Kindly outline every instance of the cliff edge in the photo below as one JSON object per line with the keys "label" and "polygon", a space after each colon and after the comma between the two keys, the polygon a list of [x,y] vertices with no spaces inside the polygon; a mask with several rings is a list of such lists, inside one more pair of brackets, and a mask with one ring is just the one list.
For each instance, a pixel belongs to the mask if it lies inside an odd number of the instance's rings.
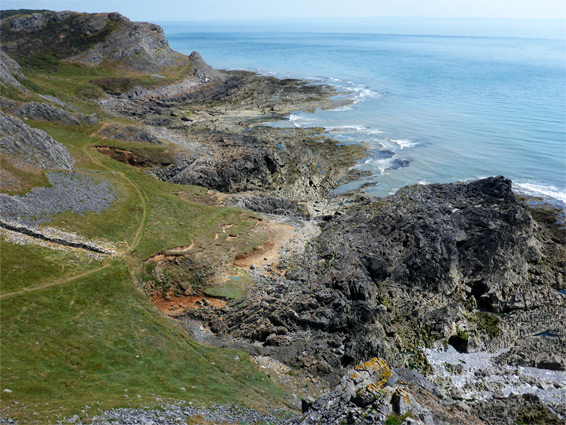
{"label": "cliff edge", "polygon": [[12,10],[2,12],[0,24],[2,39],[2,49],[9,55],[24,64],[47,67],[63,60],[89,66],[98,66],[104,64],[115,65],[116,67],[144,73],[150,73],[181,66],[189,65],[190,61],[188,57],[171,49],[161,27],[148,23],[133,22],[118,13],[103,13],[89,14],[66,11],[61,12]]}

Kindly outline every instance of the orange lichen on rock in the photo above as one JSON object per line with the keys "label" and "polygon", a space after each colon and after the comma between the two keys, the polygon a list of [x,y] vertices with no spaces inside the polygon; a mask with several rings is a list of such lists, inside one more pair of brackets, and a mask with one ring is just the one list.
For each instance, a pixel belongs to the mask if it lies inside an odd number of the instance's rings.
{"label": "orange lichen on rock", "polygon": [[373,358],[369,360],[356,366],[355,369],[358,371],[365,371],[374,376],[378,380],[372,385],[377,388],[381,388],[389,379],[392,375],[392,372],[385,361],[385,360],[378,358]]}

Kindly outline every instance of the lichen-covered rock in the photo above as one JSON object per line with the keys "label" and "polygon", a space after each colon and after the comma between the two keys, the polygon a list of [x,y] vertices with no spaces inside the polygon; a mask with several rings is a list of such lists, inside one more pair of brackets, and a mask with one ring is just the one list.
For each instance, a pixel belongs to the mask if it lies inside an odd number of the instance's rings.
{"label": "lichen-covered rock", "polygon": [[21,160],[45,169],[56,169],[69,170],[73,169],[73,158],[67,149],[61,144],[56,141],[44,131],[32,128],[16,117],[11,117],[0,110],[0,152],[6,154],[13,155],[16,160]]}
{"label": "lichen-covered rock", "polygon": [[357,365],[353,370],[349,370],[343,377],[339,384],[329,393],[324,395],[315,401],[299,423],[303,425],[320,424],[384,424],[390,415],[397,415],[405,418],[410,416],[418,424],[427,423],[431,423],[432,415],[418,404],[407,390],[388,383],[394,374],[383,359],[373,358],[368,361]]}

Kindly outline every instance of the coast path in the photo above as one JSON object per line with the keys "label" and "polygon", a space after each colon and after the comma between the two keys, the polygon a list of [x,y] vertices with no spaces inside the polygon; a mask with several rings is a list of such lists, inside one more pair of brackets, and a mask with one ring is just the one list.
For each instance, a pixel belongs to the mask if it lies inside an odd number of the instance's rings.
{"label": "coast path", "polygon": [[[142,189],[122,172],[117,174],[134,188],[141,201],[142,207],[142,218],[134,236],[128,248],[118,254],[127,258],[129,265],[128,269],[132,279],[134,279],[134,273],[132,268],[133,260],[129,255],[137,246],[140,242],[147,219],[148,203],[147,196]],[[20,295],[71,282],[91,275],[107,268],[111,265],[111,261],[99,267],[89,271],[66,278],[60,279],[50,282],[8,293],[4,293],[0,294],[0,300],[9,298]],[[109,171],[114,172],[113,170],[103,164],[90,153],[90,145],[86,144],[83,148],[83,151],[93,163]]]}

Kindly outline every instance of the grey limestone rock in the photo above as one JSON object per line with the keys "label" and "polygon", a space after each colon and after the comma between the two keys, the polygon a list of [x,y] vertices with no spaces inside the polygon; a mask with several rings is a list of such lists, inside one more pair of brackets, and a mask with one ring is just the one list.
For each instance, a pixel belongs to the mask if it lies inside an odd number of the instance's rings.
{"label": "grey limestone rock", "polygon": [[24,13],[8,17],[2,20],[3,49],[14,57],[28,57],[45,52],[50,52],[58,58],[90,66],[96,66],[105,61],[113,61],[120,67],[141,72],[154,73],[170,67],[189,64],[189,58],[171,49],[161,27],[154,24],[133,22],[118,13],[106,13],[86,14],[68,11],[60,12],[45,11],[29,14]]}
{"label": "grey limestone rock", "polygon": [[358,364],[354,369],[348,370],[339,383],[332,391],[322,396],[314,402],[299,423],[303,425],[358,424],[384,424],[390,415],[409,416],[414,419],[414,423],[423,424],[422,420],[426,420],[431,424],[432,416],[428,410],[423,408],[405,388],[395,385],[384,386],[392,377],[393,373],[382,359],[374,358],[366,362]]}
{"label": "grey limestone rock", "polygon": [[[103,60],[117,61],[126,68],[138,71],[151,73],[179,65],[188,63],[187,57],[171,49],[161,27],[156,24],[132,22],[121,15],[115,14],[106,14],[86,15],[79,20],[78,24],[88,29],[100,20],[112,20],[120,23],[115,30],[111,32],[107,39],[86,51],[67,59],[71,61],[91,66],[99,65]],[[96,30],[97,26],[91,29]],[[101,21],[98,26],[102,25]]]}
{"label": "grey limestone rock", "polygon": [[0,49],[0,85],[5,86],[11,86],[16,88],[22,90],[24,89],[20,82],[16,77],[23,79],[25,78],[19,65],[9,56]]}
{"label": "grey limestone rock", "polygon": [[13,115],[23,117],[34,120],[57,122],[64,124],[77,126],[82,125],[94,125],[98,123],[98,119],[95,114],[88,115],[77,113],[71,113],[58,107],[45,103],[36,102],[18,103],[6,99],[0,98],[0,108]]}
{"label": "grey limestone rock", "polygon": [[103,137],[116,140],[122,140],[136,142],[144,142],[156,144],[162,144],[162,142],[151,132],[147,129],[131,125],[123,126],[117,124],[108,126],[99,131],[98,134]]}
{"label": "grey limestone rock", "polygon": [[44,131],[32,128],[16,117],[11,117],[0,110],[0,152],[16,156],[18,160],[21,160],[45,169],[58,169],[69,170],[73,169],[73,158],[67,149],[61,144],[56,141]]}
{"label": "grey limestone rock", "polygon": [[[330,375],[369,355],[379,356],[395,367],[419,367],[426,371],[427,361],[419,347],[441,342],[450,344],[462,351],[510,348],[521,338],[540,333],[539,340],[550,337],[543,333],[561,321],[566,298],[557,291],[564,279],[564,240],[550,237],[547,229],[533,219],[527,207],[516,198],[511,189],[511,182],[502,176],[468,183],[407,187],[389,198],[363,201],[351,207],[346,214],[333,216],[322,224],[321,234],[307,248],[305,252],[291,261],[284,277],[261,280],[261,288],[246,303],[232,303],[222,313],[222,323],[211,317],[211,329],[260,342],[265,346],[277,327],[284,326],[291,345],[283,347],[268,346],[273,356],[285,361],[294,361],[317,374]],[[518,351],[533,350],[532,360],[541,366],[561,368],[562,362],[543,355],[545,345],[534,343]],[[555,338],[550,342],[560,345],[561,339]],[[552,349],[559,357],[561,350]],[[400,354],[411,350],[411,355]]]}
{"label": "grey limestone rock", "polygon": [[114,201],[116,197],[116,192],[109,181],[97,182],[90,177],[73,172],[48,172],[47,174],[51,187],[37,187],[28,192],[23,196],[0,194],[0,218],[31,225],[40,222],[48,221],[53,215],[66,211],[78,214],[83,214],[89,212],[100,212],[109,207]]}

